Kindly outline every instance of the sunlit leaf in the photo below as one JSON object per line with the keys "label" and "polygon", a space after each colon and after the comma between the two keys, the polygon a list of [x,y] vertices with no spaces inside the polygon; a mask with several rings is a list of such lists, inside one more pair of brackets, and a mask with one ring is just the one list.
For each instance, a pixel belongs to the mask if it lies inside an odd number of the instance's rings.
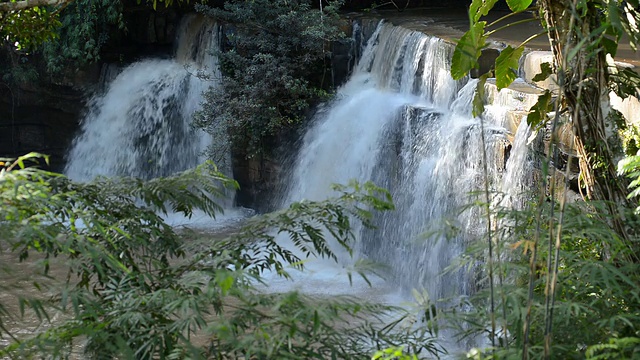
{"label": "sunlit leaf", "polygon": [[519,47],[515,49],[508,45],[500,54],[496,60],[496,84],[499,90],[507,87],[518,77],[517,72],[519,65],[519,60],[524,50],[524,47]]}
{"label": "sunlit leaf", "polygon": [[510,245],[511,249],[515,250],[521,247],[522,247],[523,254],[525,255],[529,252],[532,252],[535,246],[535,242],[530,240],[520,240]]}
{"label": "sunlit leaf", "polygon": [[452,58],[451,73],[453,78],[457,80],[462,78],[468,74],[471,69],[479,67],[478,60],[481,54],[481,50],[487,45],[486,42],[487,37],[484,33],[484,28],[487,22],[479,22],[470,28],[458,41]]}
{"label": "sunlit leaf", "polygon": [[620,35],[624,32],[624,28],[621,21],[622,17],[617,1],[609,0],[607,6],[607,10],[606,15],[613,30],[614,34],[618,35],[619,33]]}
{"label": "sunlit leaf", "polygon": [[507,3],[510,9],[514,12],[520,12],[526,10],[532,4],[532,0],[507,0]]}
{"label": "sunlit leaf", "polygon": [[473,0],[469,8],[469,16],[472,24],[478,22],[481,17],[487,15],[497,2],[497,0]]}
{"label": "sunlit leaf", "polygon": [[489,74],[488,73],[482,75],[479,80],[476,86],[476,91],[474,95],[473,102],[472,115],[475,117],[481,116],[484,111],[484,104],[486,95],[485,86],[486,82],[488,78]]}
{"label": "sunlit leaf", "polygon": [[552,95],[549,90],[545,90],[545,92],[538,97],[536,104],[531,107],[530,112],[527,117],[527,122],[531,128],[537,130],[544,127],[548,118],[548,114],[551,110],[551,103]]}
{"label": "sunlit leaf", "polygon": [[610,39],[606,37],[602,37],[600,41],[606,52],[606,53],[611,54],[612,57],[616,57],[615,56],[617,52],[618,45],[617,41]]}
{"label": "sunlit leaf", "polygon": [[550,63],[546,62],[540,64],[541,72],[535,75],[532,79],[532,81],[536,82],[545,81],[549,76],[553,74],[553,70]]}

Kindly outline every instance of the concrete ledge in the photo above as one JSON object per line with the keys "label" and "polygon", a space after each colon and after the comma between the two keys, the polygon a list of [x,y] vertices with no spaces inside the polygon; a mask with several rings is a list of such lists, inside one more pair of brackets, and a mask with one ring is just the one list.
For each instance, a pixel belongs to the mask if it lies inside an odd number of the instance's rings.
{"label": "concrete ledge", "polygon": [[622,113],[628,124],[632,124],[636,126],[640,126],[640,101],[635,97],[630,96],[625,99],[623,99],[618,96],[612,91],[609,95],[611,107],[618,111]]}

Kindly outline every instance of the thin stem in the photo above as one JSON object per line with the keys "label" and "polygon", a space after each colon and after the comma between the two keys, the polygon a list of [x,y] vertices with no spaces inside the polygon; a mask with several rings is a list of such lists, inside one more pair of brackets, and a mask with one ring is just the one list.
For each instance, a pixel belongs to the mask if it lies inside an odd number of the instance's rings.
{"label": "thin stem", "polygon": [[[550,231],[547,276],[547,283],[545,293],[545,321],[544,344],[544,358],[549,360],[551,352],[551,336],[553,327],[552,320],[553,309],[555,290],[555,281],[557,281],[557,271],[559,252],[562,224],[564,217],[564,209],[568,179],[568,173],[570,166],[570,157],[565,172],[565,192],[564,190],[561,206],[561,212],[555,244],[556,246],[553,276],[551,271],[552,233],[550,228]],[[566,55],[562,59],[561,67],[557,72],[559,88],[559,94],[564,94],[564,89],[566,85],[566,81],[564,69],[568,67]],[[569,21],[569,27],[566,36],[564,53],[569,53],[570,37],[574,29],[576,16],[572,10],[572,15]],[[556,114],[553,127],[552,140],[555,138],[555,129],[559,116],[559,105],[561,101],[562,95],[559,95],[556,101]],[[578,115],[578,107],[575,106],[573,115],[575,119]],[[578,100],[581,96],[582,86],[578,87]],[[573,1],[573,11],[576,6],[576,0]]]}
{"label": "thin stem", "polygon": [[396,1],[392,0],[385,3],[373,6],[372,9],[374,9],[385,6],[391,4],[400,12],[406,9],[408,6],[410,2],[411,1],[407,1],[404,8],[401,9],[395,2]]}
{"label": "thin stem", "polygon": [[539,20],[537,19],[532,18],[530,19],[525,19],[513,22],[505,25],[496,29],[489,31],[485,33],[486,36],[490,36],[496,32],[502,30],[506,29],[513,26],[521,24],[526,23],[537,21]]}
{"label": "thin stem", "polygon": [[[536,257],[537,243],[540,231],[540,219],[542,210],[541,206],[542,204],[547,174],[543,174],[543,188],[542,188],[536,222],[537,223],[535,236],[536,240],[533,251],[529,287],[529,298],[527,306],[527,315],[524,327],[523,360],[528,359],[528,344],[531,316],[531,311],[533,296],[533,291],[535,276],[534,272],[535,268],[534,262]],[[559,89],[559,95],[556,101],[561,102],[563,91],[565,84],[564,70],[566,67],[566,57],[560,57],[561,61],[558,61],[559,55],[557,45],[558,35],[556,29],[551,39],[552,49],[556,58],[556,71],[558,77]],[[545,340],[545,358],[549,357],[549,351],[550,339],[548,343]],[[568,31],[566,35],[565,47],[569,43],[571,31]],[[574,15],[570,20],[569,30],[573,28],[574,20]],[[549,167],[550,154],[548,152],[545,166]],[[545,314],[545,325],[549,319],[546,312]],[[543,6],[549,6],[549,3],[543,2]],[[553,25],[547,19],[548,26]],[[552,9],[544,9],[549,13]],[[550,327],[545,327],[545,334],[547,329],[550,329]],[[556,120],[558,115],[558,111],[556,111]],[[554,128],[557,122],[558,121],[554,121]],[[559,20],[554,17],[555,21]],[[557,69],[558,65],[561,69]],[[555,133],[555,129],[551,130]]]}
{"label": "thin stem", "polygon": [[524,10],[516,12],[512,12],[506,15],[499,18],[487,25],[487,27],[491,27],[497,24],[498,23],[517,15],[530,10],[537,9],[537,6],[533,6]]}
{"label": "thin stem", "polygon": [[504,290],[504,276],[505,270],[503,266],[501,255],[502,255],[502,250],[500,244],[501,244],[499,236],[496,236],[497,263],[498,271],[498,275],[500,291],[502,307],[502,336],[504,340],[503,346],[506,346],[507,342],[507,331],[508,327],[507,320],[507,303]]}
{"label": "thin stem", "polygon": [[543,35],[547,35],[548,33],[549,32],[545,30],[531,36],[523,41],[519,46],[520,47],[524,46],[534,39]]}
{"label": "thin stem", "polygon": [[538,206],[535,219],[536,227],[530,260],[530,267],[528,295],[525,320],[523,328],[523,347],[522,360],[528,360],[528,345],[530,332],[531,314],[536,276],[537,248],[540,236],[541,229],[542,207],[545,197],[546,181],[546,168],[548,167],[550,160],[548,153],[543,166],[542,182],[537,206]]}
{"label": "thin stem", "polygon": [[490,293],[490,303],[491,332],[490,336],[492,345],[492,352],[495,351],[496,345],[495,341],[496,327],[495,310],[494,287],[494,277],[493,270],[494,272],[493,255],[493,243],[491,227],[491,217],[489,188],[486,145],[484,129],[484,119],[482,115],[480,115],[481,139],[483,161],[484,183],[485,202],[487,221],[487,230],[489,257],[489,271]]}
{"label": "thin stem", "polygon": [[[566,191],[564,191],[561,199],[560,208],[560,216],[556,233],[555,251],[554,258],[553,273],[552,282],[550,288],[551,305],[549,311],[549,319],[547,331],[547,335],[545,335],[545,348],[550,348],[553,322],[553,313],[555,302],[555,291],[558,277],[559,259],[559,254],[561,243],[561,237],[564,217],[565,213],[566,197]],[[568,189],[569,177],[569,172],[573,156],[569,156],[565,171],[565,189]]]}
{"label": "thin stem", "polygon": [[[545,288],[545,340],[547,335],[547,329],[550,329],[549,318],[547,315],[550,311],[551,301],[549,296],[550,292],[551,274],[550,270],[552,266],[552,257],[554,238],[554,222],[555,200],[555,165],[551,167],[550,176],[552,180],[550,184],[550,189],[551,207],[549,217],[549,236],[548,243],[547,266],[547,272]],[[558,140],[557,135],[557,131],[560,115],[560,97],[557,97],[555,104],[555,114],[551,132],[551,136],[549,148],[549,152],[554,154],[554,163],[558,164],[557,145]],[[549,358],[549,350],[545,345],[544,354],[545,358]]]}

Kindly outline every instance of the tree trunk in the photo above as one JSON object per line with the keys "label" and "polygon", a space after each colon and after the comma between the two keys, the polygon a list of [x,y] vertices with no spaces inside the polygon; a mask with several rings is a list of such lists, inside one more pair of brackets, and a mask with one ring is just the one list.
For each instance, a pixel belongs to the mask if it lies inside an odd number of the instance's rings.
{"label": "tree trunk", "polygon": [[[570,115],[575,136],[575,144],[580,156],[581,184],[584,188],[588,199],[608,201],[609,222],[615,231],[624,238],[628,239],[621,208],[628,205],[626,180],[617,174],[616,163],[616,150],[620,144],[615,123],[607,119],[609,112],[609,90],[607,83],[609,73],[603,46],[597,39],[580,44],[581,39],[587,38],[601,23],[599,10],[590,6],[585,17],[578,17],[575,8],[575,2],[570,0],[539,0],[539,4],[542,8],[549,32],[548,36],[555,60],[555,64],[563,105]],[[577,46],[581,46],[572,58],[567,57]]]}

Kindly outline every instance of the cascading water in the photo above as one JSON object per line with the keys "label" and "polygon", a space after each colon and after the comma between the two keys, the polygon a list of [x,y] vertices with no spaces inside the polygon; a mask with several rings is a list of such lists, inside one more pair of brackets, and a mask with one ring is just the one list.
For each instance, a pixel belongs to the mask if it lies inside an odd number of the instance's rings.
{"label": "cascading water", "polygon": [[218,29],[213,21],[200,16],[189,16],[181,23],[175,60],[144,60],[133,64],[121,71],[109,85],[104,94],[94,97],[89,103],[89,112],[82,122],[81,134],[76,138],[68,155],[65,173],[74,180],[87,181],[99,175],[108,176],[133,176],[147,179],[167,175],[193,167],[204,160],[201,155],[211,142],[209,136],[192,128],[191,121],[202,100],[202,93],[208,86],[215,86],[216,76],[210,76],[214,81],[206,81],[195,76],[190,72],[202,70],[215,73],[218,69],[217,60],[212,54],[218,47]]}
{"label": "cascading water", "polygon": [[[88,181],[98,176],[132,176],[146,179],[169,175],[192,168],[206,160],[204,153],[207,147],[226,142],[228,139],[215,139],[215,144],[209,135],[191,126],[194,113],[200,109],[204,91],[211,86],[216,86],[219,75],[216,53],[219,43],[218,26],[210,18],[189,14],[180,24],[175,60],[148,59],[132,64],[121,71],[117,76],[112,75],[114,67],[107,68],[104,74],[105,80],[112,79],[103,94],[96,96],[90,101],[88,114],[82,122],[81,134],[76,138],[68,155],[65,173],[72,179],[78,181]],[[187,220],[182,214],[167,214],[165,220],[169,225],[211,229],[227,226],[251,214],[251,210],[232,207],[233,192],[227,191],[227,198],[218,200],[225,210],[225,214],[217,214],[215,222],[207,214],[197,211]],[[216,159],[219,170],[231,177],[230,156],[227,150],[223,158]],[[201,73],[207,77],[194,76]]]}
{"label": "cascading water", "polygon": [[525,119],[522,120],[515,135],[509,158],[507,162],[502,184],[502,191],[505,196],[503,206],[511,206],[518,209],[522,208],[523,193],[533,188],[533,178],[522,176],[522,174],[531,174],[534,169],[534,163],[530,156],[528,145],[528,141],[531,134],[530,128]]}
{"label": "cascading water", "polygon": [[[376,216],[376,230],[360,229],[356,246],[357,255],[388,265],[391,277],[404,289],[425,288],[432,299],[438,299],[468,293],[470,282],[462,271],[443,272],[464,250],[467,243],[482,234],[485,226],[477,209],[459,214],[459,208],[472,202],[469,192],[483,189],[485,179],[493,189],[498,189],[504,160],[497,148],[503,148],[506,142],[505,111],[501,103],[483,113],[485,150],[483,144],[480,119],[470,115],[477,82],[473,80],[455,81],[450,76],[450,61],[454,47],[439,39],[389,24],[380,24],[372,36],[351,78],[338,92],[337,99],[318,115],[305,137],[292,173],[292,183],[282,204],[304,199],[317,200],[331,196],[330,183],[347,183],[354,178],[361,182],[371,180],[390,191],[397,210]],[[455,236],[444,236],[442,232],[449,223],[459,229]],[[488,174],[483,173],[486,160]]]}

